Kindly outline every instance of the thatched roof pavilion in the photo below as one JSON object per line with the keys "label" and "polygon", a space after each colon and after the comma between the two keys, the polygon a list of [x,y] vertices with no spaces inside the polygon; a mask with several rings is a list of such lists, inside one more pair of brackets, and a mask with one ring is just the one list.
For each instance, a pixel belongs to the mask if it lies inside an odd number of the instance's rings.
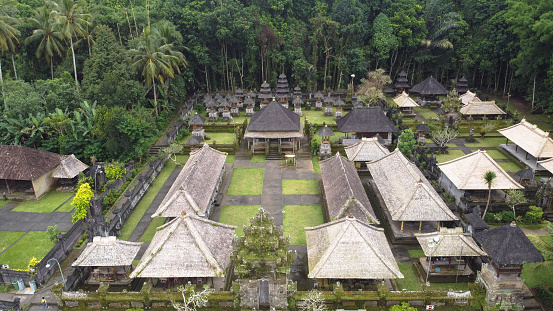
{"label": "thatched roof pavilion", "polygon": [[546,160],[540,161],[538,161],[538,164],[545,168],[548,171],[552,174],[553,174],[553,158],[551,158]]}
{"label": "thatched roof pavilion", "polygon": [[176,179],[158,208],[152,217],[178,217],[184,211],[188,214],[192,214],[207,218],[210,215],[214,198],[217,192],[224,173],[224,165],[227,154],[209,147],[206,143],[202,148],[192,151],[188,160]]}
{"label": "thatched roof pavilion", "polygon": [[393,100],[394,103],[400,108],[408,108],[412,109],[414,107],[419,107],[419,104],[418,104],[411,98],[409,96],[404,90],[403,92],[396,96]]}
{"label": "thatched roof pavilion", "polygon": [[465,94],[468,90],[469,92],[468,81],[464,76],[459,79],[457,84],[456,91],[460,94]]}
{"label": "thatched roof pavilion", "polygon": [[349,160],[355,162],[356,168],[366,168],[366,162],[377,160],[389,154],[389,150],[386,148],[379,142],[377,136],[372,138],[362,138],[360,142],[350,146],[346,146],[344,149],[346,153]]}
{"label": "thatched roof pavilion", "polygon": [[500,108],[495,104],[495,101],[477,101],[472,101],[467,104],[460,109],[460,113],[466,116],[487,116],[487,117],[507,114]]}
{"label": "thatched roof pavilion", "polygon": [[509,140],[524,150],[535,158],[549,158],[553,157],[553,140],[548,133],[540,129],[536,125],[529,122],[524,119],[519,123],[503,129],[499,129],[498,132],[505,136]]}
{"label": "thatched roof pavilion", "polygon": [[74,267],[83,267],[87,266],[100,267],[131,266],[133,261],[141,247],[142,242],[132,242],[119,240],[114,236],[105,237],[95,236],[93,242],[89,242],[84,250],[81,254],[71,265]]}
{"label": "thatched roof pavilion", "polygon": [[326,125],[324,127],[320,127],[317,131],[317,134],[321,137],[327,137],[334,136],[335,134],[331,128]]}
{"label": "thatched roof pavilion", "polygon": [[390,144],[392,140],[392,133],[397,132],[397,129],[392,122],[388,118],[380,107],[360,107],[353,109],[337,121],[338,130],[343,133],[355,133],[357,139],[365,137],[370,138],[379,135],[385,140],[386,144]]}
{"label": "thatched roof pavilion", "polygon": [[140,263],[132,273],[130,278],[164,278],[197,277],[223,277],[230,263],[230,256],[235,226],[227,225],[190,215],[181,215],[163,226],[159,227],[148,248],[145,252]]}
{"label": "thatched roof pavilion", "polygon": [[404,92],[404,91],[409,89],[410,87],[407,77],[407,73],[405,71],[401,71],[396,79],[394,86],[396,88],[397,92]]}
{"label": "thatched roof pavilion", "polygon": [[307,242],[308,261],[309,273],[307,277],[321,279],[392,279],[404,277],[398,267],[384,233],[384,229],[375,227],[352,217],[347,217],[314,227],[305,227]]}
{"label": "thatched roof pavilion", "polygon": [[206,120],[206,118],[197,113],[195,113],[189,121],[188,124],[191,125],[201,125],[205,124]]}
{"label": "thatched roof pavilion", "polygon": [[[459,256],[474,257],[487,255],[475,242],[470,233],[464,233],[462,228],[456,227],[458,228],[440,228],[440,232],[424,233],[414,233],[417,239],[426,256],[447,257]],[[429,242],[438,240],[434,247],[429,247]]]}
{"label": "thatched roof pavilion", "polygon": [[469,90],[467,92],[462,95],[459,96],[459,100],[461,101],[463,105],[467,105],[471,102],[473,102],[482,101],[476,96],[477,95]]}
{"label": "thatched roof pavilion", "polygon": [[417,93],[421,95],[448,95],[448,91],[434,78],[431,76],[418,84],[414,86],[409,90],[412,92]]}
{"label": "thatched roof pavilion", "polygon": [[487,171],[491,171],[495,173],[496,177],[491,185],[491,189],[503,190],[508,189],[523,189],[523,187],[518,183],[507,173],[487,154],[485,150],[478,150],[472,153],[450,161],[438,164],[442,172],[442,176],[446,176],[453,184],[457,189],[464,190],[487,190],[488,186],[485,182],[483,176]]}
{"label": "thatched roof pavilion", "polygon": [[327,211],[327,217],[329,221],[335,220],[344,217],[350,213],[354,215],[359,220],[371,223],[378,223],[377,219],[353,163],[337,153],[336,155],[320,162],[321,174]]}
{"label": "thatched roof pavilion", "polygon": [[62,155],[63,159],[60,163],[54,170],[51,174],[51,177],[61,179],[71,179],[76,177],[81,172],[87,169],[89,166],[85,164],[79,160],[72,154],[67,156],[63,156]]}
{"label": "thatched roof pavilion", "polygon": [[434,221],[438,222],[443,221],[453,221],[459,219],[451,211],[419,169],[411,162],[397,149],[395,151],[375,161],[366,163],[368,168],[383,199],[393,221],[420,221]]}

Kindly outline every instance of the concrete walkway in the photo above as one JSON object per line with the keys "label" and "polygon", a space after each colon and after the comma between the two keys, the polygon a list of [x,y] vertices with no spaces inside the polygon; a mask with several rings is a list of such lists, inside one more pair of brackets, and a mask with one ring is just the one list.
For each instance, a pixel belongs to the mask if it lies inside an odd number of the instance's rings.
{"label": "concrete walkway", "polygon": [[11,211],[17,206],[18,202],[13,201],[0,208],[0,231],[26,232],[29,231],[46,231],[48,226],[58,225],[59,230],[62,232],[68,231],[73,225],[71,221],[71,212],[65,212],[38,213],[26,212],[17,212]]}

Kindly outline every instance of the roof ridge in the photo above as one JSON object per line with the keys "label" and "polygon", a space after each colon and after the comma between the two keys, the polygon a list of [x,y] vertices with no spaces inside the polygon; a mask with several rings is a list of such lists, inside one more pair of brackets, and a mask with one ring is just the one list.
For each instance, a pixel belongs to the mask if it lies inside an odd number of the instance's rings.
{"label": "roof ridge", "polygon": [[369,213],[365,206],[363,205],[361,201],[360,201],[355,198],[353,198],[354,202],[355,203],[359,206],[360,206],[361,211],[372,221],[377,224],[381,224],[380,223],[376,217],[376,216],[373,215]]}
{"label": "roof ridge", "polygon": [[216,270],[216,273],[224,273],[224,271],[213,255],[196,229],[191,217],[184,217],[182,219],[192,236],[196,244],[200,250],[204,255],[209,264]]}
{"label": "roof ridge", "polygon": [[338,151],[336,155],[337,156],[340,162],[340,165],[344,174],[346,181],[348,185],[349,190],[351,194],[350,198],[354,196],[354,193],[348,178],[346,169],[345,168],[341,158],[343,158],[339,155]]}

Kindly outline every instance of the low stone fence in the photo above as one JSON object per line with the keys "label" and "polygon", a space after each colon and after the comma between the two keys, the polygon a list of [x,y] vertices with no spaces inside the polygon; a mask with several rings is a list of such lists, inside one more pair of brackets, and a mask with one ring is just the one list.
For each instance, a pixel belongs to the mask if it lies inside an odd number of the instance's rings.
{"label": "low stone fence", "polygon": [[[373,309],[377,310],[399,304],[404,301],[408,302],[413,306],[422,306],[427,305],[444,306],[451,309],[460,308],[467,310],[480,310],[479,305],[486,293],[476,285],[470,285],[470,293],[457,293],[424,289],[420,291],[389,291],[384,283],[377,285],[377,291],[345,291],[339,283],[333,286],[334,291],[321,291],[326,307],[330,309]],[[172,308],[172,301],[179,302],[183,301],[181,292],[160,292],[152,291],[152,285],[145,283],[140,292],[108,292],[109,285],[103,283],[96,292],[67,292],[62,290],[61,285],[55,285],[53,290],[61,310],[86,310],[99,309],[122,310],[129,308],[142,308],[156,310],[164,310]],[[212,292],[209,296],[209,305],[201,310],[238,310],[240,299],[236,293],[232,291]],[[300,310],[309,296],[309,292],[303,291],[288,291],[288,310]]]}

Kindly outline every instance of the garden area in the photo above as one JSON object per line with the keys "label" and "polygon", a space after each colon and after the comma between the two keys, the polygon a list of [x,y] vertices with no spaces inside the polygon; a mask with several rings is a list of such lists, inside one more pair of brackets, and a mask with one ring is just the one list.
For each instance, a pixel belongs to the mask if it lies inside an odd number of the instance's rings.
{"label": "garden area", "polygon": [[48,234],[43,231],[30,231],[26,233],[22,232],[0,232],[0,264],[4,264],[9,265],[10,269],[15,270],[27,270],[29,261],[34,257],[40,260],[48,253],[55,244],[49,238]]}
{"label": "garden area", "polygon": [[306,245],[305,227],[312,227],[323,224],[324,222],[321,205],[283,205],[283,222],[284,236],[291,236],[291,245]]}
{"label": "garden area", "polygon": [[232,225],[237,227],[235,231],[235,235],[240,237],[244,235],[243,228],[244,225],[250,225],[250,219],[253,218],[258,211],[261,206],[259,205],[253,205],[249,206],[223,206],[218,221],[222,223]]}
{"label": "garden area", "polygon": [[38,200],[30,200],[19,203],[12,211],[17,212],[47,213],[50,213],[55,211],[62,212],[69,212],[73,209],[71,206],[71,199],[75,193],[71,192],[59,192],[52,190],[42,198]]}
{"label": "garden area", "polygon": [[282,179],[282,190],[284,195],[291,195],[312,194],[319,194],[317,179]]}
{"label": "garden area", "polygon": [[242,195],[261,195],[263,186],[264,170],[263,168],[235,168],[233,172],[232,178],[228,190],[227,194],[231,196]]}

